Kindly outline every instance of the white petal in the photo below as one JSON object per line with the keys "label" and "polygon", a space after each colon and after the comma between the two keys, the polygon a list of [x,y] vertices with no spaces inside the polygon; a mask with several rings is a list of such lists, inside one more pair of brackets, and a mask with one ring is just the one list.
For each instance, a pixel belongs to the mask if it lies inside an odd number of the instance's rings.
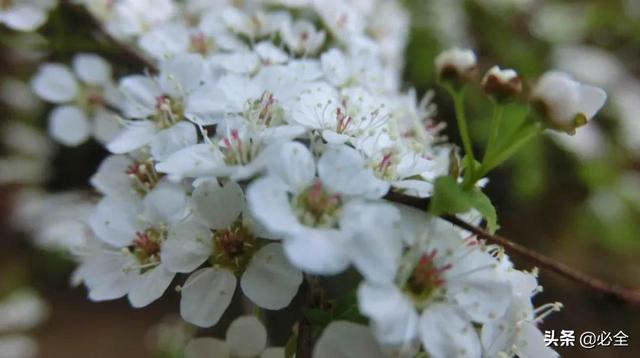
{"label": "white petal", "polygon": [[516,344],[520,353],[518,357],[525,358],[555,358],[559,357],[559,354],[545,344],[544,336],[536,326],[529,322],[524,322],[519,328],[521,329],[519,339]]}
{"label": "white petal", "polygon": [[132,191],[130,179],[126,173],[128,167],[132,165],[133,161],[126,156],[120,155],[111,155],[103,160],[97,171],[90,180],[91,184],[95,188],[101,193],[108,196],[112,196],[121,199],[125,199],[131,196]]}
{"label": "white petal", "polygon": [[124,271],[124,267],[130,263],[126,256],[116,251],[108,252],[105,249],[105,253],[89,256],[85,258],[80,267],[82,274],[82,278],[89,291],[89,298],[93,301],[102,301],[115,299],[125,296],[129,290],[130,275]]}
{"label": "white petal", "polygon": [[215,175],[217,170],[224,165],[222,154],[218,149],[210,144],[205,143],[203,144],[197,144],[180,150],[172,154],[166,160],[161,162],[156,165],[156,170],[160,172],[170,174],[178,178],[189,177],[210,177]]}
{"label": "white petal", "polygon": [[253,217],[268,231],[274,235],[287,235],[299,231],[303,229],[297,218],[291,208],[287,191],[287,186],[278,178],[268,176],[256,180],[247,188],[247,199],[249,207]]}
{"label": "white petal", "polygon": [[141,224],[138,220],[139,211],[139,207],[135,202],[123,201],[119,201],[109,197],[105,197],[96,207],[89,217],[89,223],[94,234],[101,240],[112,245],[119,247],[124,247],[130,245],[135,238],[136,232],[142,229]]}
{"label": "white petal", "polygon": [[397,345],[407,344],[413,341],[418,335],[418,316],[411,302],[391,283],[383,285],[373,285],[365,282],[360,285],[357,292],[359,308],[361,312],[371,320],[373,330],[378,340],[384,344]]}
{"label": "white petal", "polygon": [[145,76],[135,75],[123,78],[120,82],[119,88],[126,99],[123,110],[128,118],[144,118],[156,113],[155,109],[157,98],[163,95],[158,86],[153,80]]}
{"label": "white petal", "polygon": [[243,293],[260,307],[272,310],[277,310],[288,306],[291,301],[296,294],[303,278],[302,273],[291,265],[285,256],[281,244],[273,243],[263,247],[254,255],[242,277],[240,283]]}
{"label": "white petal", "polygon": [[308,229],[291,235],[285,239],[283,243],[286,254],[292,264],[304,271],[313,274],[333,275],[344,271],[349,265],[350,261],[344,241],[339,232],[334,230]]}
{"label": "white petal", "polygon": [[78,54],[73,59],[72,65],[75,72],[82,81],[88,84],[95,85],[101,85],[106,84],[111,81],[111,67],[105,59],[95,54]]}
{"label": "white petal", "polygon": [[153,139],[157,130],[155,124],[150,121],[130,121],[125,124],[125,126],[112,141],[107,144],[107,149],[116,154],[122,154],[130,152],[149,144]]}
{"label": "white petal", "polygon": [[231,355],[235,357],[244,358],[249,358],[258,356],[265,348],[267,343],[267,331],[261,322],[255,316],[245,316],[238,318],[231,323],[226,333],[226,341],[230,348]]}
{"label": "white petal", "polygon": [[195,145],[197,142],[197,132],[195,126],[188,122],[181,122],[172,126],[157,133],[150,143],[151,153],[153,157],[156,161],[162,161],[167,159],[172,154],[191,145]]}
{"label": "white petal", "polygon": [[236,278],[233,273],[225,269],[215,268],[203,268],[193,273],[181,289],[182,296],[180,304],[180,313],[184,320],[200,327],[210,327],[216,324],[230,303],[233,297],[236,285]]}
{"label": "white petal", "polygon": [[188,343],[184,350],[185,358],[231,358],[229,347],[226,342],[215,338],[208,337],[194,338]]}
{"label": "white petal", "polygon": [[447,358],[451,357],[468,358],[480,358],[482,352],[478,336],[472,324],[464,317],[462,313],[453,306],[445,303],[434,303],[426,308],[423,312],[420,318],[420,337],[424,347],[430,357],[437,358]]}
{"label": "white petal", "polygon": [[205,77],[204,63],[202,57],[197,54],[182,54],[161,63],[160,68],[159,84],[164,93],[176,98],[179,98],[191,92],[200,86],[204,84],[203,80]]}
{"label": "white petal", "polygon": [[187,196],[184,189],[181,185],[167,182],[163,182],[155,187],[151,192],[147,194],[143,201],[144,209],[144,218],[151,223],[163,223],[167,224],[175,222],[185,217],[187,205]]}
{"label": "white petal", "polygon": [[321,61],[322,68],[328,81],[338,86],[345,84],[349,79],[350,73],[345,56],[342,52],[334,48],[322,54]]}
{"label": "white petal", "polygon": [[138,43],[141,48],[157,59],[164,59],[178,54],[187,52],[190,41],[190,36],[186,27],[180,24],[168,24],[164,25],[160,25],[153,28],[140,37]]}
{"label": "white petal", "polygon": [[381,351],[370,330],[369,327],[351,322],[345,321],[334,321],[327,326],[318,340],[314,348],[313,355],[314,358],[354,358],[358,357],[377,358],[384,358],[385,356]]}
{"label": "white petal", "polygon": [[345,206],[341,215],[340,227],[349,232],[351,238],[348,243],[351,258],[361,274],[370,282],[377,283],[392,282],[397,273],[403,246],[398,234],[393,226],[400,221],[400,212],[394,207],[388,204],[367,202],[365,203],[350,203]]}
{"label": "white petal", "polygon": [[269,168],[270,172],[280,177],[288,186],[296,191],[305,187],[310,184],[315,177],[315,161],[310,151],[302,144],[298,142],[289,142],[284,144],[272,152],[273,156],[269,162],[270,164]]}
{"label": "white petal", "polygon": [[606,101],[607,97],[606,92],[602,89],[597,87],[586,85],[580,85],[580,99],[579,108],[582,113],[588,118],[586,119],[591,119],[604,105]]}
{"label": "white petal", "polygon": [[69,146],[77,146],[88,140],[90,136],[90,126],[85,113],[75,106],[61,106],[54,109],[51,113],[49,118],[48,129],[50,135],[57,141],[62,144]]}
{"label": "white petal", "polygon": [[54,103],[62,103],[71,101],[78,94],[78,85],[72,72],[68,67],[61,64],[46,64],[41,66],[32,80],[32,86],[35,93],[44,100]]}
{"label": "white petal", "polygon": [[98,109],[93,117],[92,130],[93,135],[97,141],[104,145],[105,145],[114,139],[121,129],[121,126],[117,119],[116,115],[110,111],[102,110]]}
{"label": "white petal", "polygon": [[260,356],[260,358],[285,358],[285,350],[284,348],[276,347],[272,347],[265,349]]}
{"label": "white petal", "polygon": [[178,273],[185,273],[192,272],[207,260],[212,253],[212,234],[208,227],[192,220],[173,224],[168,231],[167,240],[162,243],[161,256],[161,262],[165,265],[168,270]]}
{"label": "white petal", "polygon": [[478,251],[467,255],[463,259],[464,263],[457,263],[444,276],[447,283],[448,294],[454,297],[459,307],[463,310],[476,322],[482,323],[496,319],[503,315],[511,299],[511,285],[495,270],[496,262],[489,254]]}
{"label": "white petal", "polygon": [[156,267],[151,269],[140,275],[135,276],[132,280],[128,296],[129,301],[134,308],[138,308],[146,306],[161,297],[169,286],[175,275],[175,274],[165,269],[162,264]]}
{"label": "white petal", "polygon": [[332,192],[355,196],[362,196],[370,198],[379,198],[386,194],[389,188],[389,184],[375,177],[371,169],[365,168],[364,158],[354,149],[344,145],[327,149],[318,162],[318,172],[323,184]]}
{"label": "white petal", "polygon": [[195,189],[192,196],[197,214],[213,229],[221,230],[229,227],[237,220],[245,205],[244,195],[241,188],[237,183],[229,181],[224,186],[220,186],[214,179],[201,184]]}
{"label": "white petal", "polygon": [[47,19],[47,15],[44,10],[31,4],[17,4],[2,14],[2,21],[7,24],[7,26],[13,29],[21,31],[33,31],[45,23]]}

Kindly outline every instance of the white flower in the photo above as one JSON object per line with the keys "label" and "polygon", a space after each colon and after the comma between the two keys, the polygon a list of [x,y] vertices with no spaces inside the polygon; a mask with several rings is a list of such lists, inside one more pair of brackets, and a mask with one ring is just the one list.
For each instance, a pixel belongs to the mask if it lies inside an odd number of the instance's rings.
{"label": "white flower", "polygon": [[115,115],[110,108],[117,106],[120,100],[119,94],[116,90],[111,77],[111,66],[102,58],[93,54],[79,54],[74,57],[72,62],[73,72],[66,66],[61,64],[48,64],[42,65],[32,80],[32,86],[35,93],[42,99],[59,105],[50,113],[48,127],[50,135],[59,142],[65,145],[74,146],[82,144],[92,135],[97,139],[104,143],[110,140],[115,134],[119,126],[115,119]]}
{"label": "white flower", "polygon": [[233,321],[227,329],[226,336],[224,341],[219,339],[206,337],[192,339],[185,348],[185,358],[205,358],[209,357],[226,358],[234,357],[245,358],[259,357],[262,358],[285,358],[285,353],[283,348],[267,348],[267,332],[264,326],[256,317],[250,316],[241,316]]}
{"label": "white flower", "polygon": [[472,78],[477,67],[477,59],[475,53],[471,50],[465,49],[453,48],[439,54],[435,60],[435,65],[437,74],[440,79],[446,81],[453,81],[457,83],[464,82]]}
{"label": "white flower", "polygon": [[388,185],[375,177],[370,169],[365,168],[363,159],[356,151],[345,146],[327,149],[317,164],[308,149],[299,142],[285,143],[270,159],[268,175],[253,182],[248,189],[248,200],[253,214],[260,223],[274,235],[284,237],[283,243],[286,254],[293,264],[307,272],[325,274],[333,274],[344,270],[349,264],[350,259],[346,253],[346,246],[349,234],[340,227],[350,219],[349,214],[357,210],[349,209],[349,204],[357,198],[378,198],[385,194],[388,189]]}
{"label": "white flower", "polygon": [[22,31],[32,31],[43,25],[47,20],[48,12],[54,8],[57,4],[57,0],[9,0],[0,4],[0,22],[15,30]]}
{"label": "white flower", "polygon": [[89,217],[90,226],[97,238],[105,244],[94,247],[89,247],[82,254],[83,261],[78,274],[89,288],[89,298],[97,301],[115,299],[127,294],[130,302],[135,307],[143,307],[161,297],[175,275],[162,260],[163,246],[170,231],[180,224],[186,213],[187,197],[182,187],[168,183],[160,183],[142,201],[136,200],[122,201],[108,197],[104,198],[96,207]]}
{"label": "white flower", "polygon": [[229,120],[219,124],[216,136],[205,143],[189,146],[174,153],[158,163],[156,167],[157,171],[168,174],[174,179],[189,178],[213,178],[218,177],[239,180],[252,178],[265,169],[270,152],[278,142],[285,141],[297,136],[301,131],[296,128],[291,131],[287,130],[279,131],[280,127],[262,129],[256,126],[246,125],[243,121],[235,120]]}
{"label": "white flower", "polygon": [[161,259],[171,271],[188,273],[201,266],[208,258],[214,266],[195,271],[181,288],[182,297],[180,307],[182,317],[187,321],[202,327],[210,327],[217,323],[229,304],[236,287],[236,275],[240,277],[240,286],[244,294],[259,306],[268,309],[276,310],[286,307],[295,295],[302,280],[302,274],[290,265],[285,257],[280,244],[272,243],[262,246],[262,239],[266,237],[252,222],[251,218],[243,211],[245,207],[244,195],[238,184],[230,182],[220,187],[216,181],[206,181],[198,186],[193,193],[195,211],[200,220],[181,223],[171,228],[161,254]]}
{"label": "white flower", "polygon": [[365,27],[365,21],[362,10],[354,6],[352,2],[340,0],[313,0],[313,7],[320,16],[324,23],[334,37],[345,43],[352,43],[363,35]]}
{"label": "white flower", "polygon": [[161,24],[169,20],[176,14],[177,8],[175,3],[171,0],[118,0],[112,6],[111,13],[106,23],[107,30],[112,34],[117,37],[125,38],[140,35],[154,26]]}
{"label": "white flower", "polygon": [[[359,270],[365,278],[358,290],[358,299],[361,312],[370,318],[376,338],[384,344],[396,345],[409,344],[419,339],[427,353],[434,358],[455,356],[480,357],[482,348],[473,324],[489,322],[498,318],[503,314],[510,299],[510,285],[497,271],[498,264],[494,257],[480,249],[475,242],[462,240],[459,232],[439,219],[430,218],[417,210],[402,207],[402,220],[398,229],[390,225],[368,226],[360,225],[360,234],[353,235],[354,254],[359,255],[355,247],[381,247],[381,253],[356,261]],[[403,243],[413,249],[403,251]],[[396,241],[387,239],[396,236]],[[385,239],[389,241],[381,246]]]}
{"label": "white flower", "polygon": [[293,23],[289,22],[283,23],[280,29],[280,33],[283,41],[289,50],[295,54],[312,55],[318,51],[325,41],[326,33],[321,30],[317,30],[314,24],[306,20],[298,20]]}
{"label": "white flower", "polygon": [[354,137],[365,136],[373,136],[382,129],[389,117],[385,102],[381,97],[372,95],[362,88],[357,87],[347,89],[341,94],[333,87],[325,83],[319,83],[313,85],[301,94],[298,101],[292,110],[291,120],[310,129],[319,130],[326,142],[341,144],[351,141]]}
{"label": "white flower", "polygon": [[152,156],[157,160],[164,160],[175,151],[196,143],[197,139],[197,134],[195,126],[185,120],[189,115],[189,97],[204,86],[203,79],[206,75],[203,60],[199,55],[191,54],[185,54],[168,60],[161,63],[160,76],[153,78],[138,75],[126,77],[120,81],[120,89],[126,99],[123,108],[124,114],[129,118],[139,119],[124,122],[125,128],[106,146],[110,151],[117,154],[128,153],[149,144]]}
{"label": "white flower", "polygon": [[500,263],[500,269],[510,282],[512,289],[512,299],[505,313],[498,319],[484,324],[481,330],[481,339],[485,356],[490,357],[511,356],[516,355],[523,358],[532,358],[536,357],[547,358],[560,357],[554,350],[546,346],[543,335],[535,325],[541,322],[547,315],[560,309],[562,305],[558,303],[546,304],[534,310],[531,300],[533,296],[540,291],[535,274],[515,270],[508,258],[504,256]]}
{"label": "white flower", "polygon": [[588,85],[582,84],[574,80],[566,73],[554,71],[551,71],[544,74],[540,79],[532,91],[531,100],[537,107],[551,128],[571,134],[575,133],[576,128],[586,124],[604,105],[607,97],[606,93],[600,88]]}

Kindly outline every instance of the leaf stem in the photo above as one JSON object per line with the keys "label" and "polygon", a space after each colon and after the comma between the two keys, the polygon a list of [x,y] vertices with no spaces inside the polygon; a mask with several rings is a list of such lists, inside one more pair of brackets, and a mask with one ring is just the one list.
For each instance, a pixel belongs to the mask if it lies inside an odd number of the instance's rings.
{"label": "leaf stem", "polygon": [[453,89],[450,87],[446,87],[453,98],[457,124],[465,153],[465,159],[466,163],[464,177],[463,187],[468,188],[474,184],[475,180],[475,158],[473,153],[472,144],[468,129],[464,107],[464,88],[457,90]]}
{"label": "leaf stem", "polygon": [[498,136],[500,124],[501,118],[502,120],[503,106],[499,103],[494,101],[494,108],[493,115],[490,126],[490,132],[488,141],[485,153],[481,163],[485,163],[493,154]]}

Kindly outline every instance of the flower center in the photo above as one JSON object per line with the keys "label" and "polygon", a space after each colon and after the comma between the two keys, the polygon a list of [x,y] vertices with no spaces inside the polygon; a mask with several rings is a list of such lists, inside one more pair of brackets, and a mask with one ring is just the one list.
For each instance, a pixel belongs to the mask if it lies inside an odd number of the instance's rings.
{"label": "flower center", "polygon": [[250,137],[246,139],[241,138],[238,130],[233,129],[227,137],[223,138],[223,144],[222,151],[224,155],[224,160],[227,165],[245,165],[251,163],[256,156],[260,148],[259,142]]}
{"label": "flower center", "polygon": [[392,148],[390,149],[385,149],[382,154],[382,156],[373,169],[375,175],[381,179],[386,180],[396,180],[396,172],[395,170],[399,162],[398,157],[398,151]]}
{"label": "flower center", "polygon": [[131,183],[133,190],[138,194],[142,196],[154,188],[161,179],[161,175],[156,172],[153,161],[149,160],[141,163],[134,163],[129,166],[126,171]]}
{"label": "flower center", "polygon": [[326,191],[319,180],[316,180],[310,187],[297,196],[294,207],[296,207],[299,220],[305,225],[313,227],[337,227],[338,216],[342,203],[340,196],[337,194],[331,194]]}
{"label": "flower center", "polygon": [[404,286],[404,291],[418,306],[423,305],[444,285],[445,281],[443,277],[443,273],[452,268],[451,263],[438,267],[434,261],[438,252],[434,250],[427,254],[421,256]]}
{"label": "flower center", "polygon": [[181,100],[172,98],[166,95],[162,95],[155,98],[155,107],[156,113],[155,118],[158,122],[159,128],[166,128],[170,127],[182,119],[184,115],[184,106]]}
{"label": "flower center", "polygon": [[213,264],[222,266],[236,272],[242,272],[248,265],[253,255],[257,249],[255,236],[238,220],[233,225],[226,229],[216,231],[213,236],[214,246]]}
{"label": "flower center", "polygon": [[337,108],[336,111],[336,132],[340,134],[342,134],[349,126],[353,121],[353,120],[352,116],[346,114],[341,108]]}
{"label": "flower center", "polygon": [[194,34],[190,38],[190,42],[192,50],[200,54],[205,55],[210,52],[213,47],[213,42],[208,39],[203,33],[199,32]]}
{"label": "flower center", "polygon": [[284,115],[282,107],[278,105],[277,101],[272,93],[266,90],[259,99],[248,102],[248,107],[245,113],[245,117],[251,122],[261,124],[267,127],[277,124],[281,124],[284,123]]}
{"label": "flower center", "polygon": [[160,256],[161,244],[164,240],[166,235],[166,231],[156,228],[150,228],[144,231],[136,233],[136,237],[133,242],[133,246],[130,250],[140,265],[140,273],[143,273],[160,263]]}

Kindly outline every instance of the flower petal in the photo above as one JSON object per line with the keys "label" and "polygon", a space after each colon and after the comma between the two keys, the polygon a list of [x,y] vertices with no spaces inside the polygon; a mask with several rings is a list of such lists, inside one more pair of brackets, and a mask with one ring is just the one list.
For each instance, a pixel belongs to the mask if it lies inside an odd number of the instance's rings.
{"label": "flower petal", "polygon": [[107,149],[113,153],[118,154],[122,154],[130,152],[140,148],[150,143],[154,137],[157,130],[155,125],[152,121],[130,121],[125,124],[125,126],[112,141],[107,144]]}
{"label": "flower petal", "polygon": [[110,64],[102,57],[94,54],[78,54],[73,59],[72,66],[75,72],[82,81],[88,84],[95,85],[102,85],[110,82],[112,73]]}
{"label": "flower petal", "polygon": [[238,218],[242,211],[245,204],[244,194],[238,184],[230,181],[221,186],[214,180],[210,180],[199,185],[193,192],[193,198],[196,212],[211,228],[219,230],[225,229],[231,226]]}
{"label": "flower petal", "polygon": [[90,136],[90,126],[85,113],[75,106],[61,106],[54,109],[51,113],[49,118],[48,129],[49,134],[57,141],[62,144],[75,147],[87,141]]}
{"label": "flower petal", "polygon": [[138,308],[146,306],[161,297],[169,286],[175,275],[175,274],[167,270],[162,264],[139,275],[134,276],[132,280],[128,296],[129,301],[134,308]]}
{"label": "flower petal", "polygon": [[255,316],[246,316],[238,318],[231,323],[226,333],[226,341],[230,348],[231,355],[235,357],[244,358],[256,357],[265,349],[267,342],[267,332],[263,324]]}
{"label": "flower petal", "polygon": [[46,64],[41,66],[35,75],[32,81],[32,86],[35,93],[40,97],[46,101],[54,103],[62,103],[71,101],[78,94],[78,84],[72,72],[67,66],[60,64]]}
{"label": "flower petal", "polygon": [[212,234],[208,227],[192,220],[190,220],[172,225],[168,232],[166,241],[162,242],[161,255],[161,261],[170,271],[178,273],[188,273],[193,271],[206,261],[212,252]]}
{"label": "flower petal", "polygon": [[302,273],[291,265],[285,256],[281,244],[275,243],[266,245],[262,248],[254,255],[242,277],[240,283],[243,293],[260,307],[272,310],[277,310],[288,306],[291,301],[296,294],[302,281]]}
{"label": "flower petal", "polygon": [[384,358],[385,356],[381,351],[369,327],[351,322],[345,321],[332,321],[325,329],[315,345],[313,353],[313,357],[318,358],[353,358],[357,357],[378,358]]}
{"label": "flower petal", "polygon": [[156,161],[162,161],[167,159],[172,154],[182,149],[197,143],[197,132],[195,126],[188,122],[180,122],[157,133],[150,142],[151,154]]}
{"label": "flower petal", "polygon": [[437,358],[447,358],[451,357],[468,358],[480,358],[482,354],[479,338],[472,324],[464,317],[463,313],[451,305],[444,303],[434,303],[425,309],[420,318],[420,337],[424,347],[430,357]]}
{"label": "flower petal", "polygon": [[188,322],[201,327],[210,327],[216,324],[229,305],[234,294],[236,283],[236,279],[232,272],[225,269],[217,268],[205,268],[197,271],[192,274],[182,288],[182,298],[180,304],[180,312],[182,317]]}
{"label": "flower petal", "polygon": [[408,344],[414,340],[418,334],[418,316],[411,302],[391,283],[380,285],[376,285],[365,282],[360,285],[357,292],[359,308],[362,313],[370,318],[373,331],[379,342],[391,345],[399,345]]}

